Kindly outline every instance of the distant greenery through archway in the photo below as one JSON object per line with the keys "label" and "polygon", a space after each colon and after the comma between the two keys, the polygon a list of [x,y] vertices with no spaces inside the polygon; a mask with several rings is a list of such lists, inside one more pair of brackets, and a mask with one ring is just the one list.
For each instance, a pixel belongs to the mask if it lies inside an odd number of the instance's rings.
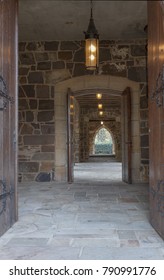
{"label": "distant greenery through archway", "polygon": [[113,149],[114,151],[114,145],[113,140],[111,134],[107,129],[103,127],[104,128],[100,128],[95,137],[94,146],[94,154],[97,155],[114,155]]}

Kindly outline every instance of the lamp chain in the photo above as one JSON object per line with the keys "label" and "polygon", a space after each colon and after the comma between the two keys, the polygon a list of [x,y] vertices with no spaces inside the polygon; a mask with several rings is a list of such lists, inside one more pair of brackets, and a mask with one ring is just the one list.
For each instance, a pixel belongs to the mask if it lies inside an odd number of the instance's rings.
{"label": "lamp chain", "polygon": [[92,0],[90,1],[91,11],[91,19],[93,16],[93,1]]}

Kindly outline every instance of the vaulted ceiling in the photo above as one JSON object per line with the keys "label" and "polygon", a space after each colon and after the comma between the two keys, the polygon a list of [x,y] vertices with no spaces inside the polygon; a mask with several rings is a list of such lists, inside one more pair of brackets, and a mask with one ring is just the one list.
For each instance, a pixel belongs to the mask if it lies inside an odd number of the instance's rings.
{"label": "vaulted ceiling", "polygon": [[[87,29],[90,16],[90,0],[76,0],[72,1],[62,0],[19,0],[19,40],[22,41],[26,40],[30,41],[49,40],[83,40],[84,36],[83,32]],[[144,27],[147,23],[147,1],[113,1],[93,0],[93,14],[96,27],[100,35],[100,39],[106,40],[117,39],[125,40],[145,37]]]}

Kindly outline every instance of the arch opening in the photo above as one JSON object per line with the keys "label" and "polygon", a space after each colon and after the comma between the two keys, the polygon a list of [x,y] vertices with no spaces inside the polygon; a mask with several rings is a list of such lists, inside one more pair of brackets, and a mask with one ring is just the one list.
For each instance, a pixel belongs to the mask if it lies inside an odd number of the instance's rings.
{"label": "arch opening", "polygon": [[[67,132],[65,128],[67,127],[67,97],[68,88],[70,88],[76,98],[76,94],[84,92],[87,94],[92,92],[101,91],[109,94],[110,91],[122,93],[127,87],[130,89],[132,98],[131,111],[131,117],[132,115],[131,123],[131,127],[135,127],[135,130],[132,129],[132,147],[131,158],[132,164],[131,168],[132,174],[132,182],[140,182],[140,151],[138,147],[140,143],[139,122],[139,98],[140,88],[138,83],[131,81],[126,78],[110,76],[106,75],[102,75],[98,76],[82,76],[74,78],[58,83],[55,87],[55,131],[56,129],[55,140],[56,149],[55,158],[55,177],[57,181],[63,181],[67,180],[67,168],[68,164],[67,147]],[[117,137],[116,139],[116,153],[118,148]],[[122,109],[122,113],[124,112]]]}
{"label": "arch opening", "polygon": [[110,155],[114,156],[115,154],[115,147],[113,137],[111,133],[108,129],[104,127],[100,127],[97,132],[94,138],[93,145],[93,155]]}

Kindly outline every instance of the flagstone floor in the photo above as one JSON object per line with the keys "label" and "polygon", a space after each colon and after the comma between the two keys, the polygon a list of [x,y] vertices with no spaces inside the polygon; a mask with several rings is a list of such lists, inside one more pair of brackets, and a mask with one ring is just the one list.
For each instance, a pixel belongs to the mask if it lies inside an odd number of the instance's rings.
{"label": "flagstone floor", "polygon": [[148,191],[148,185],[144,184],[135,184],[129,185],[121,182],[121,163],[115,162],[114,159],[107,158],[99,159],[98,163],[92,158],[91,162],[75,164],[75,181],[72,185],[65,183],[49,182],[51,183],[24,183],[19,185],[19,220],[11,229],[0,238],[0,259],[17,259],[21,260],[26,259],[36,260],[40,259],[59,260],[69,260],[73,259],[78,260],[91,260],[95,259],[100,260],[106,259],[113,260],[118,259],[122,260],[145,259],[164,259],[164,242],[151,226],[149,222]]}

